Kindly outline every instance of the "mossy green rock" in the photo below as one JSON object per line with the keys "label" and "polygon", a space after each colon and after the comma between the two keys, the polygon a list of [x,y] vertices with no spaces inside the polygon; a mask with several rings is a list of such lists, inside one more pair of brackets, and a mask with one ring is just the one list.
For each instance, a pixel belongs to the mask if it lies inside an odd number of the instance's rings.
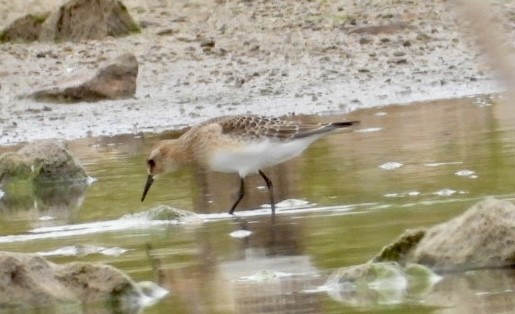
{"label": "mossy green rock", "polygon": [[141,295],[141,289],[128,276],[111,266],[91,263],[77,262],[61,265],[53,263],[40,256],[28,254],[5,252],[0,252],[0,308],[25,308],[44,307],[59,313],[75,312],[82,305],[89,303],[107,302],[115,306],[116,312],[133,307]]}
{"label": "mossy green rock", "polygon": [[32,173],[30,165],[20,158],[18,154],[14,152],[8,152],[0,156],[0,177],[4,182],[10,179],[29,179]]}
{"label": "mossy green rock", "polygon": [[401,303],[413,298],[419,298],[429,292],[433,286],[440,278],[429,269],[421,265],[408,265],[404,268],[400,264],[393,262],[389,262],[373,263],[369,263],[346,267],[339,269],[332,274],[327,281],[326,286],[331,297],[339,302],[354,306],[370,306]]}
{"label": "mossy green rock", "polygon": [[166,205],[161,205],[156,207],[150,209],[150,210],[139,213],[133,214],[125,217],[128,218],[136,218],[136,217],[145,219],[154,220],[158,220],[171,221],[175,220],[179,221],[190,218],[194,219],[197,215],[193,212],[179,209]]}
{"label": "mossy green rock", "polygon": [[85,171],[71,155],[61,142],[49,141],[40,141],[26,145],[18,151],[6,153],[0,156],[0,174],[2,184],[7,184],[22,180],[27,180],[35,185],[40,184],[75,181],[87,181],[87,175]]}
{"label": "mossy green rock", "polygon": [[515,205],[508,201],[487,198],[473,206],[462,214],[450,220],[426,229],[408,230],[392,243],[384,247],[380,253],[372,259],[372,262],[394,261],[404,265],[408,263],[422,264],[440,273],[489,268],[514,267],[515,263]]}
{"label": "mossy green rock", "polygon": [[29,14],[15,20],[5,29],[0,33],[0,42],[32,42],[38,40],[42,25],[50,13],[43,13],[41,14]]}
{"label": "mossy green rock", "polygon": [[392,243],[384,247],[378,255],[371,260],[374,262],[396,262],[404,264],[409,253],[413,250],[423,237],[426,231],[425,229],[414,229],[412,230],[407,230],[397,239]]}

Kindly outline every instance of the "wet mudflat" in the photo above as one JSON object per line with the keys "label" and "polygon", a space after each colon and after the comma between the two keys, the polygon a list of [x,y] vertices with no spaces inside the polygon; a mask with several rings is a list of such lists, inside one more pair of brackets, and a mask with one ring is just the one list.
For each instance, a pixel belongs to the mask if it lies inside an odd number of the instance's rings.
{"label": "wet mudflat", "polygon": [[[346,115],[344,119],[359,119],[363,123],[352,132],[334,134],[317,142],[299,158],[265,171],[273,181],[278,202],[278,214],[274,223],[270,220],[266,188],[259,176],[251,177],[247,184],[247,195],[235,213],[238,219],[229,217],[226,213],[238,190],[238,176],[191,169],[158,178],[143,204],[139,201],[146,176],[144,158],[153,144],[163,137],[173,137],[179,134],[149,135],[134,135],[76,140],[68,143],[68,148],[82,163],[94,181],[88,188],[61,187],[44,191],[6,193],[0,200],[0,249],[8,251],[39,253],[56,262],[76,261],[97,261],[119,267],[137,281],[153,280],[170,291],[166,299],[147,309],[145,313],[227,312],[244,313],[271,312],[335,313],[367,311],[409,313],[463,313],[478,312],[499,313],[509,311],[514,307],[515,272],[508,270],[473,271],[446,275],[432,287],[416,292],[399,287],[386,293],[382,290],[373,295],[350,295],[326,284],[331,273],[341,267],[365,263],[406,229],[435,224],[460,214],[477,201],[488,196],[510,200],[514,199],[515,109],[484,96],[456,100],[432,102],[410,106],[394,106],[366,109]],[[332,111],[326,115],[297,117],[317,121],[326,121],[343,118]],[[171,213],[171,208],[189,211]],[[1,151],[11,150],[16,147],[5,147]]]}

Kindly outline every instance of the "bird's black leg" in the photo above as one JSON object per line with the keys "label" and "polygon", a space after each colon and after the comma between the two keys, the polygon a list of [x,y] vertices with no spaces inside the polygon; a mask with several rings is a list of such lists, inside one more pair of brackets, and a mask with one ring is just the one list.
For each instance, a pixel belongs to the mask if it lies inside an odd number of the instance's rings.
{"label": "bird's black leg", "polygon": [[260,170],[259,169],[259,173],[266,183],[269,193],[271,209],[272,209],[272,217],[276,216],[275,215],[275,204],[273,192],[273,188],[272,181]]}
{"label": "bird's black leg", "polygon": [[230,213],[232,215],[236,207],[242,199],[245,194],[244,179],[245,178],[240,178],[240,186],[239,195],[237,199],[229,211],[229,215]]}

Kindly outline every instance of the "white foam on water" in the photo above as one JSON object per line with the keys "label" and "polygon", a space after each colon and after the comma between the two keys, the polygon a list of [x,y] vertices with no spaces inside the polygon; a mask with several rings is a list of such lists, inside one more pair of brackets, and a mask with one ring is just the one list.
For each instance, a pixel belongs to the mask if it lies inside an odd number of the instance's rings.
{"label": "white foam on water", "polygon": [[315,205],[305,200],[295,199],[287,199],[282,201],[275,204],[276,208],[283,209],[292,209],[303,208],[312,207]]}
{"label": "white foam on water", "polygon": [[87,184],[90,185],[97,181],[99,179],[93,178],[95,177],[88,176],[87,179]]}
{"label": "white foam on water", "polygon": [[153,282],[149,281],[144,281],[136,283],[141,290],[140,298],[138,301],[139,305],[143,307],[147,307],[151,306],[155,304],[168,295],[170,292]]}
{"label": "white foam on water", "polygon": [[108,256],[119,256],[129,251],[130,250],[118,247],[114,247],[108,248],[99,246],[91,245],[76,245],[74,246],[67,246],[59,248],[55,250],[43,252],[37,252],[35,253],[41,256],[85,256],[93,254],[100,254]]}
{"label": "white foam on water", "polygon": [[244,238],[249,237],[252,233],[251,231],[247,230],[238,230],[231,232],[229,235],[234,238]]}
{"label": "white foam on water", "polygon": [[510,294],[514,292],[514,290],[512,289],[503,289],[505,290],[497,291],[479,291],[474,294],[477,296],[485,296],[498,295],[508,293]]}
{"label": "white foam on water", "polygon": [[408,191],[410,192],[393,193],[389,193],[383,194],[384,197],[391,198],[399,198],[408,197],[406,196],[412,197],[421,195],[422,194],[418,191]]}
{"label": "white foam on water", "polygon": [[403,164],[398,162],[387,162],[383,164],[378,167],[385,170],[394,170],[399,168],[403,166]]}
{"label": "white foam on water", "polygon": [[283,278],[291,277],[297,275],[297,274],[290,273],[271,270],[262,270],[248,276],[244,276],[240,277],[237,281],[253,282],[267,282],[279,280]]}
{"label": "white foam on water", "polygon": [[451,189],[446,188],[435,192],[433,194],[440,196],[451,196],[456,193],[458,192],[458,191]]}
{"label": "white foam on water", "polygon": [[[177,225],[192,225],[221,220],[231,220],[235,218],[244,218],[264,216],[270,216],[271,212],[270,208],[262,208],[250,210],[236,211],[233,216],[226,213],[196,214],[189,211],[171,208],[178,214],[177,218],[158,220],[152,218],[156,208],[148,209],[150,210],[124,216],[118,219],[78,224],[42,227],[32,229],[23,234],[0,236],[0,243],[7,243],[33,241],[47,239],[53,239],[85,235],[98,233],[113,232],[135,229],[151,229],[158,226]],[[360,207],[369,207],[377,205],[377,203],[367,203],[316,207],[315,204],[302,200],[287,200],[280,203],[276,210],[276,214],[298,214],[310,213],[325,214],[336,214],[340,215]],[[241,232],[236,232],[235,237],[244,236]],[[298,208],[295,205],[304,205]],[[159,218],[159,211],[157,215]]]}
{"label": "white foam on water", "polygon": [[52,216],[42,216],[37,219],[40,221],[48,221],[55,220],[56,218]]}
{"label": "white foam on water", "polygon": [[437,167],[449,165],[456,165],[463,164],[463,162],[459,161],[455,161],[451,162],[441,162],[429,163],[425,163],[424,166],[431,167]]}
{"label": "white foam on water", "polygon": [[455,175],[463,177],[467,177],[473,179],[478,178],[478,177],[475,172],[476,171],[465,169],[463,170],[462,170],[455,172]]}
{"label": "white foam on water", "polygon": [[[294,199],[288,199],[276,204],[276,215],[314,213],[341,213],[350,211],[358,207],[377,205],[377,203],[367,203],[330,206],[314,206],[317,205],[304,200]],[[234,217],[247,218],[265,216],[271,216],[271,208],[269,204],[265,204],[260,207],[262,208],[247,210],[236,210],[233,215],[226,213],[197,214],[196,216],[205,222],[229,219],[234,219]]]}
{"label": "white foam on water", "polygon": [[148,229],[156,226],[165,225],[178,224],[181,222],[175,221],[171,221],[131,219],[119,219],[113,220],[96,222],[80,224],[46,227],[37,228],[29,230],[27,234],[0,236],[0,243],[7,243],[31,241],[46,239],[51,239],[76,236],[98,233],[118,231],[133,229]]}

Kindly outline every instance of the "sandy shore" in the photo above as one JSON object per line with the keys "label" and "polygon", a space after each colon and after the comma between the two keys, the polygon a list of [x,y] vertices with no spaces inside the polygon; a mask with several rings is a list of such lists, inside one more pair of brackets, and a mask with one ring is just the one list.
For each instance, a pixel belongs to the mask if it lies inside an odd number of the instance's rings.
{"label": "sandy shore", "polygon": [[[329,1],[179,1],[155,1],[126,0],[130,13],[143,27],[141,33],[134,36],[76,43],[0,44],[0,145],[46,138],[70,139],[91,136],[160,131],[184,126],[217,115],[249,113],[273,115],[295,114],[343,114],[359,108],[495,92],[501,90],[490,70],[485,66],[484,57],[456,21],[455,13],[446,1],[371,1],[351,0]],[[39,103],[18,97],[64,81],[82,73],[96,69],[100,64],[125,52],[134,52],[140,64],[137,93],[133,99],[95,103],[63,104]],[[4,28],[12,20],[26,13],[46,11],[60,1],[0,1],[0,27]],[[509,30],[514,15],[509,3],[502,4]],[[209,51],[200,46],[207,40],[215,44]]]}

